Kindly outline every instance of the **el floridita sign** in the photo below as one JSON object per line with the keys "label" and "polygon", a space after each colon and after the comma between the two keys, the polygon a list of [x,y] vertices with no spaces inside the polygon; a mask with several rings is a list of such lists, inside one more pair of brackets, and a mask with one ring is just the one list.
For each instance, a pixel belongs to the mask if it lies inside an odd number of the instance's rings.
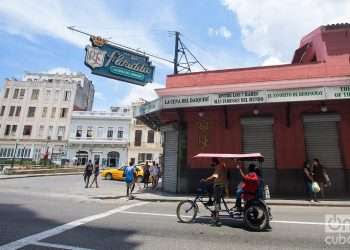
{"label": "el floridita sign", "polygon": [[264,103],[293,102],[306,101],[329,100],[346,99],[350,99],[350,85],[344,85],[346,86],[325,87],[309,88],[291,89],[269,90],[246,91],[240,92],[216,93],[203,95],[181,96],[165,96],[148,103],[140,107],[136,112],[136,116],[138,116],[159,110],[164,109],[194,107],[209,106],[232,105],[255,104]]}
{"label": "el floridita sign", "polygon": [[98,75],[122,81],[124,81],[143,86],[149,82],[152,82],[153,78],[154,69],[148,57],[141,54],[129,51],[116,46],[113,46],[107,43],[104,39],[97,37],[91,37],[92,46],[86,46],[86,51],[85,64],[91,69],[92,73]]}

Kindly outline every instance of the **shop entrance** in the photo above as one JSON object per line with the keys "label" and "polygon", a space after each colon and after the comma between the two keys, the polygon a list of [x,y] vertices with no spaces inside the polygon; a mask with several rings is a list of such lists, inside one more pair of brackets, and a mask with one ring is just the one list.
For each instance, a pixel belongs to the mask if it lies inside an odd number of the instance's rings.
{"label": "shop entrance", "polygon": [[76,165],[86,165],[86,164],[88,160],[88,152],[86,151],[79,151],[75,154],[77,155],[75,156],[77,160]]}
{"label": "shop entrance", "polygon": [[245,118],[241,118],[242,138],[242,148],[244,153],[251,153],[258,152],[262,154],[265,158],[264,163],[264,168],[275,168],[275,161],[273,129],[273,125],[274,121],[272,117],[247,117]]}

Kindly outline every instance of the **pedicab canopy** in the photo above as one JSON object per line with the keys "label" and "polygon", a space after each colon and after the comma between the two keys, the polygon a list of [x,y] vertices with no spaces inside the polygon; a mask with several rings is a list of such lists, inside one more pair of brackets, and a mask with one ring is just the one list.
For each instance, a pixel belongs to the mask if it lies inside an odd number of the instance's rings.
{"label": "pedicab canopy", "polygon": [[264,161],[264,157],[261,153],[257,153],[239,154],[227,154],[209,153],[200,153],[192,157],[195,158],[228,158],[240,160],[253,160]]}

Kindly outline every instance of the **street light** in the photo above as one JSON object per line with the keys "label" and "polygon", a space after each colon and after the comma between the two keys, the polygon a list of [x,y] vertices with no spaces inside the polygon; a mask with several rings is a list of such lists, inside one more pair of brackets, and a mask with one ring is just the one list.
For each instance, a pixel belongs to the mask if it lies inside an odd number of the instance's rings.
{"label": "street light", "polygon": [[20,140],[16,139],[15,148],[13,155],[11,164],[11,168],[13,168],[14,164],[15,156],[16,158],[16,153],[19,141]]}

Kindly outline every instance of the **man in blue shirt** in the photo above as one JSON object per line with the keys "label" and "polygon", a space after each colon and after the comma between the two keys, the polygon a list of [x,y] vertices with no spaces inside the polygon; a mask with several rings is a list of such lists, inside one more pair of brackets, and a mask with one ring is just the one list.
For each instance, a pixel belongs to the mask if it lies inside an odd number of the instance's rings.
{"label": "man in blue shirt", "polygon": [[134,163],[133,161],[130,161],[129,166],[125,167],[124,171],[126,186],[126,195],[129,199],[129,200],[133,199],[132,193],[134,189],[135,185],[135,175],[136,175]]}

